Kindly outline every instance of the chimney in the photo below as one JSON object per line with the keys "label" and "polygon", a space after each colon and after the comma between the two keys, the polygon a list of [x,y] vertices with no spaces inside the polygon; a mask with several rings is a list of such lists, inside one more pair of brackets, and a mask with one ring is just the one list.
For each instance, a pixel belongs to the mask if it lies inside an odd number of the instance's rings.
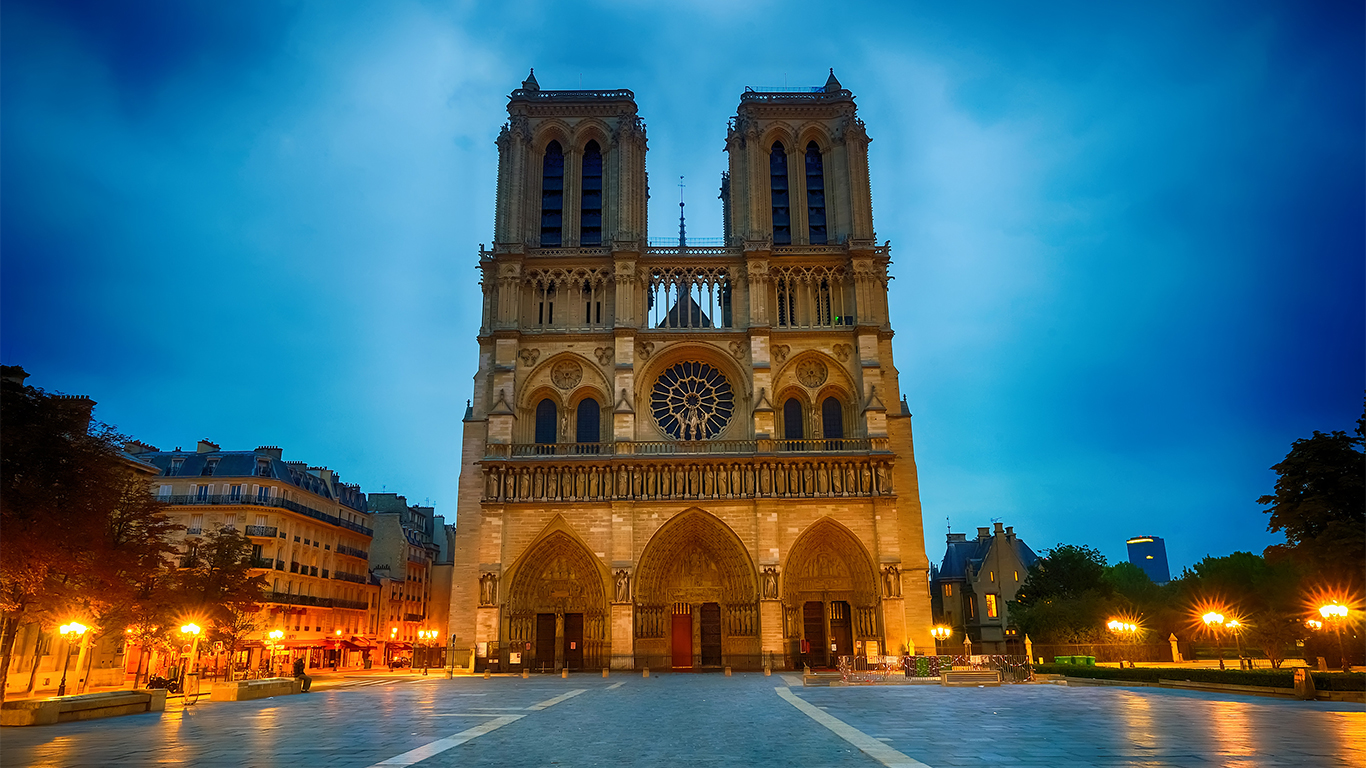
{"label": "chimney", "polygon": [[131,440],[124,443],[124,450],[131,455],[136,455],[151,452],[160,452],[157,448],[144,442],[136,440]]}
{"label": "chimney", "polygon": [[1007,539],[1012,541],[1015,539],[1015,535],[1013,531],[1013,526],[1007,526],[1005,529]]}
{"label": "chimney", "polygon": [[990,529],[986,527],[978,527],[978,540],[990,538]]}
{"label": "chimney", "polygon": [[282,460],[282,448],[275,446],[258,446],[255,451],[255,453],[268,455],[278,460]]}
{"label": "chimney", "polygon": [[958,533],[947,533],[947,542],[951,543],[954,542],[966,542],[966,534]]}
{"label": "chimney", "polygon": [[1003,530],[1003,524],[1000,522],[994,522],[994,535],[1002,535],[1004,531]]}
{"label": "chimney", "polygon": [[198,443],[197,450],[198,453],[203,453],[220,451],[222,449],[219,445],[205,439],[201,439]]}

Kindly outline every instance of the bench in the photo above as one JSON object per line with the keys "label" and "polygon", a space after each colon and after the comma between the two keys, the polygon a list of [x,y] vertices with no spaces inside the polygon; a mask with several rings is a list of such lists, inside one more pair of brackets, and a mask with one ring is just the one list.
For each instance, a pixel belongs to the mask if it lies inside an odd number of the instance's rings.
{"label": "bench", "polygon": [[301,682],[291,678],[263,678],[257,679],[219,683],[213,686],[210,696],[210,701],[243,701],[301,693]]}
{"label": "bench", "polygon": [[1000,686],[1002,682],[1001,673],[997,670],[978,670],[967,669],[947,671],[941,674],[941,686],[954,687]]}
{"label": "bench", "polygon": [[138,689],[129,691],[115,691],[38,699],[24,699],[5,702],[0,713],[0,725],[7,726],[43,725],[161,711],[165,710],[167,691]]}

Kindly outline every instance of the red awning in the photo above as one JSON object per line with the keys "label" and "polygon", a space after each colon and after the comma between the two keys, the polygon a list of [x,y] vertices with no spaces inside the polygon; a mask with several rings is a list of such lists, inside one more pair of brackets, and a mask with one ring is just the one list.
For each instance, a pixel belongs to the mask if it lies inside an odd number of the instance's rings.
{"label": "red awning", "polygon": [[409,642],[401,641],[387,641],[387,646],[392,649],[411,649],[413,645]]}

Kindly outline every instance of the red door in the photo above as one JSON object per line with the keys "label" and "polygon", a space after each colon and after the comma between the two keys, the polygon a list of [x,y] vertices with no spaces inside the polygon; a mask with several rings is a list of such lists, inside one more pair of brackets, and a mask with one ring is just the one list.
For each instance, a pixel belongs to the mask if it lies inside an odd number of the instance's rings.
{"label": "red door", "polygon": [[693,664],[692,641],[693,634],[691,609],[686,613],[673,612],[672,617],[672,668],[691,668]]}

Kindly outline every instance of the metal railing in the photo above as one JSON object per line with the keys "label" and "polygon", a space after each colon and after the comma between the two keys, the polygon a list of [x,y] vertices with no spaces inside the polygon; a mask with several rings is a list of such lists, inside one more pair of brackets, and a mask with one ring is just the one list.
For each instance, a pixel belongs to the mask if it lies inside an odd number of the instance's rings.
{"label": "metal railing", "polygon": [[368,603],[364,601],[349,600],[337,598],[332,598],[334,608],[357,610],[366,610],[370,607]]}
{"label": "metal railing", "polygon": [[275,562],[273,558],[252,558],[251,565],[252,568],[270,569],[274,568],[274,564]]}
{"label": "metal railing", "polygon": [[342,571],[334,571],[331,577],[335,580],[341,580],[361,584],[366,584],[370,580],[365,576]]}
{"label": "metal railing", "polygon": [[628,441],[589,443],[539,443],[487,444],[485,458],[511,458],[553,456],[657,456],[713,454],[741,455],[773,452],[796,453],[842,453],[887,450],[886,438],[822,438],[814,439],[711,440],[681,441]]}
{"label": "metal railing", "polygon": [[404,617],[404,621],[409,622],[420,622],[425,620],[425,614],[406,613]]}
{"label": "metal railing", "polygon": [[266,592],[262,598],[263,602],[321,607],[333,607],[334,602],[333,598],[328,598],[276,592]]}
{"label": "metal railing", "polygon": [[368,552],[363,550],[358,549],[344,545],[338,545],[336,548],[336,552],[340,554],[365,560],[368,560]]}
{"label": "metal railing", "polygon": [[286,509],[315,519],[369,536],[373,536],[373,530],[288,499],[281,497],[254,497],[226,494],[201,496],[193,495],[175,495],[158,497],[164,503],[183,506],[200,505],[218,505],[251,506]]}
{"label": "metal railing", "polygon": [[276,538],[278,531],[277,527],[262,526],[256,525],[249,525],[245,527],[245,534],[249,537],[257,537]]}

